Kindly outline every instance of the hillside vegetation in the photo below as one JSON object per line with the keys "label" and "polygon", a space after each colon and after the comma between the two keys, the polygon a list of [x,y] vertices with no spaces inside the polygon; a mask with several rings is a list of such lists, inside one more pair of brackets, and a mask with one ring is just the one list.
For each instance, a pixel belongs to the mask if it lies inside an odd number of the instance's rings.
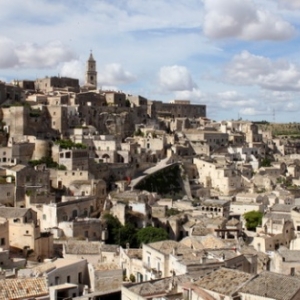
{"label": "hillside vegetation", "polygon": [[299,136],[300,138],[300,123],[276,123],[260,122],[256,122],[259,128],[265,131],[271,131],[273,135],[277,136],[280,135]]}

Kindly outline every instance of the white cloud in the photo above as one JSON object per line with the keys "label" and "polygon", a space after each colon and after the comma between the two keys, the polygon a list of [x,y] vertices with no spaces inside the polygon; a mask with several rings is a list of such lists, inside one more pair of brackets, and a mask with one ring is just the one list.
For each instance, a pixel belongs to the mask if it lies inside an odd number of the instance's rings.
{"label": "white cloud", "polygon": [[160,85],[162,89],[170,91],[192,91],[194,87],[195,89],[197,86],[193,80],[187,68],[183,66],[174,65],[172,66],[165,66],[160,69],[158,77],[159,79],[159,85]]}
{"label": "white cloud", "polygon": [[241,107],[245,107],[250,105],[253,106],[257,105],[259,103],[257,100],[253,99],[248,99],[244,97],[245,96],[239,94],[235,91],[227,91],[219,93],[216,96],[216,100],[218,103],[220,107],[224,108]]}
{"label": "white cloud", "polygon": [[0,40],[0,46],[1,50],[0,55],[0,68],[12,68],[16,67],[21,68],[51,68],[57,66],[59,63],[71,60],[74,56],[73,52],[65,46],[59,41],[52,41],[41,45],[34,43],[16,43],[8,38],[2,37]]}
{"label": "white cloud", "polygon": [[285,60],[281,60],[273,61],[266,57],[254,55],[246,51],[244,51],[235,56],[225,69],[225,74],[228,81],[239,84],[246,85],[257,85],[265,89],[281,91],[295,90],[300,91],[300,67]]}
{"label": "white cloud", "polygon": [[279,0],[279,2],[281,6],[282,7],[290,9],[300,9],[300,1],[298,0]]}
{"label": "white cloud", "polygon": [[297,103],[292,102],[288,102],[288,104],[287,102],[284,108],[284,111],[290,112],[294,112],[299,110],[299,104]]}
{"label": "white cloud", "polygon": [[1,48],[0,55],[0,68],[12,68],[18,65],[19,63],[19,59],[16,53],[15,54],[14,44],[12,41],[4,37],[0,37],[0,50]]}
{"label": "white cloud", "polygon": [[74,58],[74,55],[71,50],[64,46],[62,42],[58,41],[51,41],[51,42],[41,45],[34,43],[27,43],[20,45],[16,46],[16,52],[18,56],[20,61],[20,65],[24,67],[35,68],[42,68],[53,67],[57,66],[61,62],[68,61]]}
{"label": "white cloud", "polygon": [[84,65],[81,61],[77,60],[71,60],[71,61],[63,63],[60,70],[60,75],[62,76],[74,78],[78,78],[82,84],[84,80],[84,76],[85,70]]}
{"label": "white cloud", "polygon": [[98,74],[98,83],[102,85],[110,85],[127,84],[132,82],[136,80],[135,76],[134,76],[129,72],[124,70],[124,69],[120,64],[116,63],[112,63],[105,66]]}
{"label": "white cloud", "polygon": [[251,116],[260,115],[271,115],[271,112],[264,110],[259,110],[253,107],[248,107],[241,109],[239,112],[240,114],[245,115]]}
{"label": "white cloud", "polygon": [[255,6],[255,4],[250,0],[203,0],[204,2],[206,14],[204,18],[203,29],[205,35],[211,38],[231,38],[229,37],[239,38],[243,40],[283,40],[291,38],[295,31],[292,25],[268,11]]}
{"label": "white cloud", "polygon": [[203,100],[205,96],[206,95],[197,88],[193,88],[192,90],[176,91],[175,94],[175,98],[179,100],[190,100],[193,102],[201,102],[201,100]]}

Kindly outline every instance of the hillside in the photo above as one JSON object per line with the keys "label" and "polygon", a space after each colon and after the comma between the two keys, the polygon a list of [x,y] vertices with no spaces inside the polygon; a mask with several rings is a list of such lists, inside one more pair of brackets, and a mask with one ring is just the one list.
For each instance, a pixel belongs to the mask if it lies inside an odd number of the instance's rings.
{"label": "hillside", "polygon": [[259,122],[254,122],[258,125],[259,129],[261,129],[265,131],[271,131],[275,136],[280,135],[287,135],[300,136],[300,123],[277,123]]}

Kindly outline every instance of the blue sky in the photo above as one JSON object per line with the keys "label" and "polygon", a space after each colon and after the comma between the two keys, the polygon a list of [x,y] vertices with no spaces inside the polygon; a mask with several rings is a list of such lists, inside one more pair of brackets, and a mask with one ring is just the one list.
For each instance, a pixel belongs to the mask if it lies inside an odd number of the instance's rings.
{"label": "blue sky", "polygon": [[195,103],[207,104],[209,117],[216,120],[235,119],[239,117],[250,120],[264,120],[282,122],[299,122],[300,65],[299,50],[300,0],[91,0],[87,1],[73,0],[0,0],[0,80],[9,82],[13,79],[34,79],[38,77],[59,75],[79,78],[83,84],[85,65],[91,48],[97,61],[98,79],[98,87],[115,89],[130,93],[143,95],[149,99],[168,101],[175,99],[188,99]]}

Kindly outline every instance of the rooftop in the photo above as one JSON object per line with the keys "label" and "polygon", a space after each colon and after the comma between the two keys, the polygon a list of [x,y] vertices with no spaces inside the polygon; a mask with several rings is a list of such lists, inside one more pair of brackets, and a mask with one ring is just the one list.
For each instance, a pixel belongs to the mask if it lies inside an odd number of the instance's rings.
{"label": "rooftop", "polygon": [[143,259],[142,258],[142,249],[128,249],[126,250],[125,251],[125,252],[129,258]]}
{"label": "rooftop", "polygon": [[190,248],[178,242],[171,240],[167,240],[163,241],[155,242],[147,244],[147,246],[148,246],[166,255],[170,255],[175,247],[177,252],[178,253],[190,252],[191,250]]}
{"label": "rooftop", "polygon": [[275,204],[271,207],[271,211],[286,212],[291,212],[291,211],[295,206],[295,205],[279,204]]}
{"label": "rooftop", "polygon": [[294,297],[295,293],[299,291],[300,287],[300,279],[296,277],[289,276],[271,272],[267,271],[264,271],[251,280],[242,287],[239,292],[258,296],[270,298],[278,300],[283,300],[296,299]]}
{"label": "rooftop", "polygon": [[285,247],[282,247],[282,246],[278,249],[278,253],[284,258],[284,262],[299,262],[300,260],[300,250],[290,250]]}
{"label": "rooftop", "polygon": [[98,242],[75,241],[69,241],[71,242],[68,242],[64,245],[66,254],[76,254],[84,255],[82,254],[91,255],[99,255],[101,252],[101,244]]}
{"label": "rooftop", "polygon": [[7,218],[19,218],[24,216],[30,209],[29,208],[25,208],[7,207],[0,207],[0,217]]}
{"label": "rooftop", "polygon": [[0,280],[0,299],[21,299],[34,298],[39,296],[48,295],[48,287],[47,283],[46,278],[16,278],[14,279],[6,279]]}
{"label": "rooftop", "polygon": [[171,282],[174,287],[185,282],[190,281],[189,277],[186,275],[182,275],[180,276],[170,277],[157,280],[149,281],[141,283],[134,284],[130,284],[126,286],[124,286],[132,292],[143,297],[154,295],[161,295],[159,296],[170,294],[175,294],[178,292],[168,292]]}
{"label": "rooftop", "polygon": [[195,282],[196,287],[201,287],[207,290],[209,290],[220,294],[229,296],[235,293],[238,289],[240,287],[248,281],[254,275],[236,270],[224,268],[219,269],[205,276],[199,280]]}

